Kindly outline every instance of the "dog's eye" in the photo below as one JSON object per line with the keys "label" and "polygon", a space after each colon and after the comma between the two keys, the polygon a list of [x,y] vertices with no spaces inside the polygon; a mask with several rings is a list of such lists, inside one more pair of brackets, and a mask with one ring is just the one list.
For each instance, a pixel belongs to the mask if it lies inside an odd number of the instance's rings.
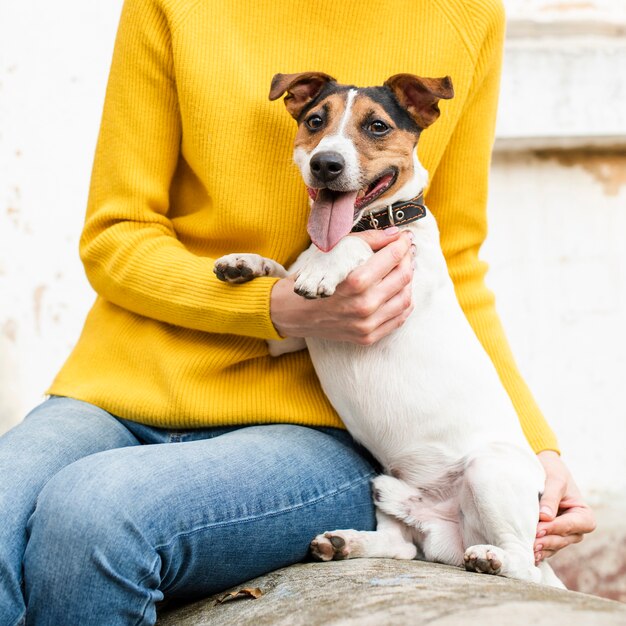
{"label": "dog's eye", "polygon": [[380,120],[374,120],[369,124],[368,129],[372,134],[378,135],[382,135],[386,133],[390,128],[386,123]]}
{"label": "dog's eye", "polygon": [[312,130],[317,130],[322,127],[324,122],[321,116],[316,114],[309,117],[305,122],[308,128]]}

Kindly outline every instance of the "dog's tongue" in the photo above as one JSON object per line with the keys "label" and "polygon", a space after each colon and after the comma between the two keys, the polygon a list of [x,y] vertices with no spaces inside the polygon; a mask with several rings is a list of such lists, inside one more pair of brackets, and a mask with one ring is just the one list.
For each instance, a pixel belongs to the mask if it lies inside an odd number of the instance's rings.
{"label": "dog's tongue", "polygon": [[338,192],[327,189],[320,189],[313,202],[307,228],[311,241],[322,251],[327,252],[333,248],[341,238],[350,233],[353,225],[354,215],[354,205],[358,191],[344,192]]}

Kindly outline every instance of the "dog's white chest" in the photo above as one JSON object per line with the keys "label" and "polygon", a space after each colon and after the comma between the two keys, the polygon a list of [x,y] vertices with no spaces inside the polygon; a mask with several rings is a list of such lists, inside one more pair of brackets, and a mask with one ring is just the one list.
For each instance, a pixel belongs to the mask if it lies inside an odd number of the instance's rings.
{"label": "dog's white chest", "polygon": [[351,433],[382,462],[398,453],[436,448],[449,459],[460,458],[486,439],[526,445],[517,417],[491,362],[479,343],[459,306],[439,246],[435,222],[414,229],[417,251],[413,290],[415,310],[401,328],[372,346],[367,347],[318,339],[307,339],[307,345],[323,389]]}

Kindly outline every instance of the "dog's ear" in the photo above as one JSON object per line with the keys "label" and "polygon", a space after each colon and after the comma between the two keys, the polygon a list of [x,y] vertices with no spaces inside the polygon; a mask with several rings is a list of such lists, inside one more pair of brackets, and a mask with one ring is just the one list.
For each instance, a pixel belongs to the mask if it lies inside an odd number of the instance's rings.
{"label": "dog's ear", "polygon": [[432,124],[440,115],[438,104],[439,99],[449,99],[453,97],[454,93],[451,78],[447,76],[442,78],[425,78],[407,74],[398,74],[389,78],[384,85],[391,89],[400,103],[408,112],[420,128],[424,129]]}
{"label": "dog's ear", "polygon": [[269,100],[275,100],[279,98],[287,91],[287,94],[284,99],[285,106],[290,114],[297,120],[300,113],[307,103],[316,97],[324,86],[329,82],[335,82],[335,79],[327,74],[320,72],[303,72],[305,73],[285,74],[276,74],[272,80],[269,96]]}

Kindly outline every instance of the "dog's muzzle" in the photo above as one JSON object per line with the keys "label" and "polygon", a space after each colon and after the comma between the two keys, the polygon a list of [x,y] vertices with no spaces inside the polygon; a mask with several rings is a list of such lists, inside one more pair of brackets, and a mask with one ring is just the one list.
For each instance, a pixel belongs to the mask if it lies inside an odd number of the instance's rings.
{"label": "dog's muzzle", "polygon": [[337,152],[331,151],[321,151],[310,159],[310,170],[313,177],[321,183],[326,184],[335,180],[342,174],[345,168],[345,160],[343,156]]}

